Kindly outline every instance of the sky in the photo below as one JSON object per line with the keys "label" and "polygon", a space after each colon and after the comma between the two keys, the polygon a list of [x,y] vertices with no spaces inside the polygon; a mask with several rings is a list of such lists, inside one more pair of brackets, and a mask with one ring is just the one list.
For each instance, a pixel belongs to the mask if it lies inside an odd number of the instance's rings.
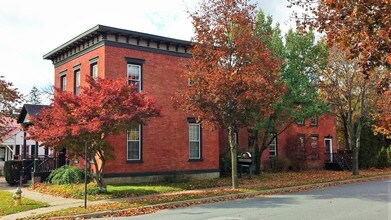
{"label": "sky", "polygon": [[[78,35],[98,24],[185,40],[190,40],[193,34],[192,24],[187,11],[194,11],[197,7],[199,0],[143,0],[139,1],[129,0],[113,0],[109,1],[95,0],[68,0],[64,1],[44,0],[0,0],[0,28],[1,32],[0,43],[0,76],[4,76],[6,81],[11,82],[22,94],[28,94],[34,86],[41,88],[53,83],[54,77],[54,68],[50,60],[43,60],[43,55]],[[295,23],[289,20],[292,11],[287,8],[287,0],[256,0],[258,6],[267,14],[273,16],[274,22],[279,22],[284,34]]]}

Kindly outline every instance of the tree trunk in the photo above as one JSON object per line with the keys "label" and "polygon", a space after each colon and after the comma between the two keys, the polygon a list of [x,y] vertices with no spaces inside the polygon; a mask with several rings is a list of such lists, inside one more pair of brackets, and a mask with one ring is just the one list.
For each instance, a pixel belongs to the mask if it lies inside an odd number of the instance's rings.
{"label": "tree trunk", "polygon": [[366,80],[365,78],[362,87],[361,95],[360,100],[360,117],[358,118],[358,122],[356,134],[356,145],[353,152],[353,175],[359,175],[359,150],[361,142],[361,133],[363,121],[365,117],[365,109],[366,84]]}
{"label": "tree trunk", "polygon": [[95,174],[94,178],[99,187],[103,192],[107,192],[107,188],[104,182],[103,177],[104,167],[105,163],[105,159],[100,158],[101,162],[101,165],[100,168],[98,162],[95,157],[93,158],[95,169]]}
{"label": "tree trunk", "polygon": [[263,153],[266,148],[266,142],[267,136],[266,133],[262,139],[261,147],[259,148],[258,152],[258,156],[257,160],[259,165],[256,167],[255,174],[258,175],[261,173],[261,158]]}
{"label": "tree trunk", "polygon": [[228,129],[228,137],[230,149],[231,155],[231,167],[232,171],[231,176],[232,174],[232,188],[234,189],[238,188],[238,183],[237,172],[238,174],[237,167],[237,147],[235,143],[234,142],[234,128],[230,126]]}
{"label": "tree trunk", "polygon": [[254,139],[253,147],[254,151],[254,160],[255,170],[254,174],[257,175],[261,174],[260,173],[260,155],[258,139],[259,141],[258,131],[259,133],[258,129],[254,129],[252,130]]}
{"label": "tree trunk", "polygon": [[341,118],[343,122],[343,128],[344,144],[345,150],[352,150],[349,145],[349,135],[347,122],[347,118],[344,113],[341,113]]}

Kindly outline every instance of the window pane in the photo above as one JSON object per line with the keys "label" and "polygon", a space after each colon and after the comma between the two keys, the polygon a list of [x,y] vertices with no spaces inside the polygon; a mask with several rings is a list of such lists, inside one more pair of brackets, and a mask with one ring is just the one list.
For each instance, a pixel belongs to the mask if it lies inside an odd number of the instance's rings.
{"label": "window pane", "polygon": [[200,145],[199,147],[199,142],[191,141],[190,144],[190,158],[200,158],[199,149]]}
{"label": "window pane", "polygon": [[199,141],[199,125],[197,124],[190,124],[189,127],[189,140],[192,141]]}
{"label": "window pane", "polygon": [[139,141],[128,141],[128,159],[140,159],[139,155],[140,151],[139,145]]}
{"label": "window pane", "polygon": [[92,74],[91,75],[94,80],[96,80],[98,77],[98,67],[97,63],[96,63],[92,65]]}
{"label": "window pane", "polygon": [[140,132],[138,127],[134,128],[132,128],[129,130],[128,131],[128,140],[140,140]]}
{"label": "window pane", "polygon": [[136,81],[140,81],[140,73],[141,67],[137,65],[128,64],[128,75],[129,79]]}

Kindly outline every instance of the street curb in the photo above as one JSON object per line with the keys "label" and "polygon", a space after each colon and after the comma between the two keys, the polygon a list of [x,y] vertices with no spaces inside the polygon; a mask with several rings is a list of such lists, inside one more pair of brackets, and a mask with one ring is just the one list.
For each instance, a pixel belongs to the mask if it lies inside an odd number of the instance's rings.
{"label": "street curb", "polygon": [[128,210],[145,209],[145,210],[152,209],[160,209],[158,210],[174,208],[177,206],[186,207],[201,204],[205,204],[218,202],[223,201],[228,201],[238,199],[243,199],[259,197],[270,195],[290,193],[301,191],[306,191],[321,188],[338,186],[342,185],[375,181],[383,180],[391,178],[391,174],[378,176],[358,178],[346,180],[327,182],[294,186],[277,188],[275,189],[260,190],[255,192],[245,193],[229,194],[220,196],[208,197],[204,198],[187,200],[172,202],[158,204],[134,208],[116,210],[104,211],[100,212],[83,214],[67,216],[60,216],[49,218],[50,219],[75,219],[92,218],[96,218],[120,213]]}

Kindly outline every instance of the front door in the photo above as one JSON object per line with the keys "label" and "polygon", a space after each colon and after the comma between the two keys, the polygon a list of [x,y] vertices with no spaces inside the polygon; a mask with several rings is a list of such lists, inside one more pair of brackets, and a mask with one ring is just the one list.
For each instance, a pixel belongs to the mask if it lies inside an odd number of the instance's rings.
{"label": "front door", "polygon": [[333,157],[332,142],[332,138],[325,138],[324,141],[325,141],[325,145],[326,157],[325,156],[326,161],[328,160],[329,162],[333,162]]}

